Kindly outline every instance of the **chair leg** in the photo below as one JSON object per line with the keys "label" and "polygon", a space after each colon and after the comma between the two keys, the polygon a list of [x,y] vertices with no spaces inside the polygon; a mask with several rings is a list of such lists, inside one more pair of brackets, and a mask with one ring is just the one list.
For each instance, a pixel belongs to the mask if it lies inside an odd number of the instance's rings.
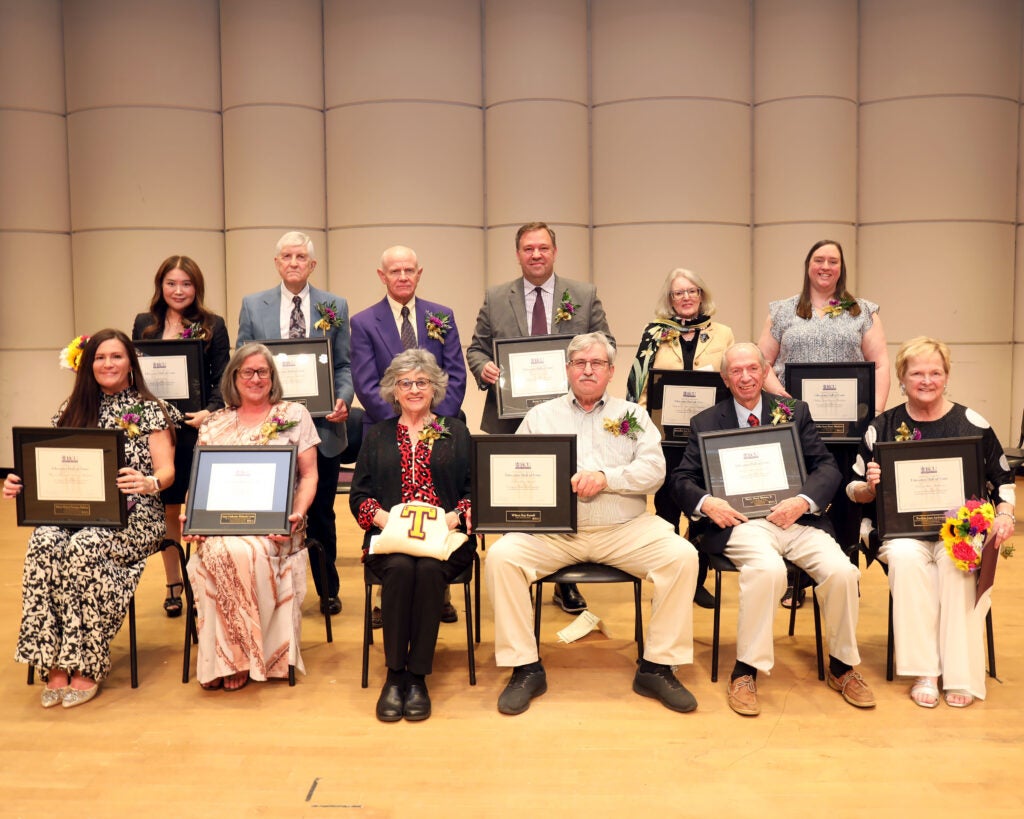
{"label": "chair leg", "polygon": [[720,616],[722,584],[722,572],[716,568],[715,573],[715,589],[714,598],[713,621],[712,656],[711,665],[711,682],[717,682],[718,676],[719,649],[720,629]]}
{"label": "chair leg", "polygon": [[469,581],[467,580],[463,585],[466,610],[465,615],[466,627],[469,674],[470,685],[475,686],[476,682],[475,653],[475,647],[473,637],[472,600]]}
{"label": "chair leg", "polygon": [[797,571],[795,575],[793,596],[791,599],[791,605],[789,613],[789,621],[788,636],[793,637],[795,633],[795,628],[796,614],[797,610],[796,605],[801,590],[801,583],[802,577],[801,572]]}
{"label": "chair leg", "polygon": [[136,634],[136,623],[135,598],[133,594],[129,603],[129,646],[131,677],[131,686],[133,689],[138,687],[138,664]]}
{"label": "chair leg", "polygon": [[[324,549],[321,543],[314,539],[307,539],[306,544],[307,552],[311,549],[315,550],[320,570],[320,578],[327,578],[327,563]],[[319,596],[319,602],[321,610],[324,616],[325,623],[326,641],[333,644],[333,633],[331,615],[326,605],[326,600],[323,596]]]}
{"label": "chair leg", "polygon": [[991,607],[986,616],[986,630],[989,672],[989,676],[994,679],[996,678],[996,662],[994,644],[994,631]]}
{"label": "chair leg", "polygon": [[371,622],[372,610],[372,586],[365,583],[364,615],[362,657],[361,688],[368,688],[368,674],[369,646],[372,641],[372,626]]}
{"label": "chair leg", "polygon": [[890,591],[888,602],[888,618],[887,641],[886,666],[886,679],[891,682],[894,678],[894,635],[893,612],[893,599]]}
{"label": "chair leg", "polygon": [[642,612],[641,591],[641,581],[638,579],[633,582],[634,590],[635,616],[635,633],[634,637],[637,644],[638,662],[643,661],[644,651],[643,618]]}
{"label": "chair leg", "polygon": [[289,686],[295,686],[296,682],[295,671],[294,665],[289,665],[289,669],[288,676]]}
{"label": "chair leg", "polygon": [[480,644],[481,640],[481,564],[479,554],[474,552],[474,576],[475,608],[474,612],[475,620],[475,640],[476,644]]}
{"label": "chair leg", "polygon": [[821,627],[821,617],[819,603],[816,596],[816,587],[812,586],[812,596],[816,646],[816,652],[818,679],[821,681],[825,680],[823,649]]}
{"label": "chair leg", "polygon": [[542,601],[543,597],[542,590],[543,583],[539,581],[535,583],[535,597],[534,606],[535,610],[534,617],[534,626],[535,636],[538,652],[538,661],[540,658],[540,637],[541,619]]}
{"label": "chair leg", "polygon": [[34,667],[31,663],[28,665],[27,678],[27,685],[34,685]]}

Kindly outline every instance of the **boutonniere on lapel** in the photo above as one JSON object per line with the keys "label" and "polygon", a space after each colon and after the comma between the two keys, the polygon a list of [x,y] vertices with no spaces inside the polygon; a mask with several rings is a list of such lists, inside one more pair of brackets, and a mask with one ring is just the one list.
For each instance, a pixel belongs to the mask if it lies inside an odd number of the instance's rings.
{"label": "boutonniere on lapel", "polygon": [[426,442],[431,449],[434,442],[442,438],[450,437],[450,432],[448,426],[443,418],[434,418],[421,429],[418,438],[419,442]]}
{"label": "boutonniere on lapel", "polygon": [[197,321],[184,321],[182,330],[179,337],[184,340],[205,340],[206,332],[201,322]]}
{"label": "boutonniere on lapel", "polygon": [[568,289],[565,289],[562,295],[555,314],[554,323],[565,322],[571,321],[580,305],[572,302]]}
{"label": "boutonniere on lapel", "polygon": [[270,419],[261,425],[259,443],[264,445],[277,438],[280,432],[284,431],[298,425],[298,421],[292,420],[285,420],[279,416],[275,416]]}
{"label": "boutonniere on lapel", "polygon": [[790,423],[793,419],[795,408],[795,402],[793,399],[775,398],[771,413],[771,419],[772,425],[777,425],[781,423]]}
{"label": "boutonniere on lapel", "polygon": [[432,312],[428,311],[426,314],[426,327],[427,335],[432,339],[439,341],[443,341],[451,327],[450,321],[451,315],[441,312]]}
{"label": "boutonniere on lapel", "polygon": [[677,330],[663,327],[658,329],[657,327],[652,329],[652,337],[656,338],[660,344],[670,343],[680,337],[681,333]]}
{"label": "boutonniere on lapel", "polygon": [[605,418],[603,422],[604,429],[610,432],[617,437],[623,436],[631,440],[637,440],[639,433],[643,431],[642,427],[639,423],[634,412],[630,410],[626,412],[618,418]]}
{"label": "boutonniere on lapel", "polygon": [[856,302],[851,299],[844,299],[840,300],[834,298],[829,300],[828,304],[822,310],[823,314],[833,318],[840,316],[845,311],[849,310]]}
{"label": "boutonniere on lapel", "polygon": [[126,431],[129,438],[137,438],[141,433],[139,423],[141,420],[141,413],[143,408],[141,403],[136,403],[126,410],[117,421],[117,426]]}
{"label": "boutonniere on lapel", "polygon": [[903,422],[897,429],[894,438],[895,441],[899,442],[916,441],[921,440],[922,436],[920,430],[916,427],[911,431],[906,422]]}
{"label": "boutonniere on lapel", "polygon": [[342,322],[338,315],[336,303],[333,300],[329,302],[319,302],[315,304],[315,309],[319,312],[320,318],[314,325],[315,328],[326,332],[333,328],[341,328]]}

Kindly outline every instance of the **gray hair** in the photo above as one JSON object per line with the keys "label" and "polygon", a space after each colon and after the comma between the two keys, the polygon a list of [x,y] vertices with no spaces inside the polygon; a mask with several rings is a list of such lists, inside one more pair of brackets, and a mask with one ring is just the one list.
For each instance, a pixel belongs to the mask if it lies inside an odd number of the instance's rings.
{"label": "gray hair", "polygon": [[578,352],[596,344],[600,344],[605,347],[607,358],[610,366],[614,364],[616,350],[604,333],[599,331],[577,335],[570,342],[566,351],[566,356],[567,362],[572,360],[573,355]]}
{"label": "gray hair", "polygon": [[755,344],[751,342],[736,342],[728,347],[723,353],[721,369],[724,373],[728,366],[730,356],[734,351],[738,351],[740,348],[751,349],[756,352],[762,370],[766,370],[768,365],[764,355],[760,348]]}
{"label": "gray hair", "polygon": [[421,348],[413,348],[396,355],[380,379],[380,397],[397,411],[400,411],[400,405],[396,399],[396,383],[401,377],[413,372],[422,372],[428,379],[433,390],[431,405],[432,411],[444,399],[449,378],[447,373],[439,367],[433,354]]}
{"label": "gray hair", "polygon": [[388,247],[382,254],[379,263],[379,269],[384,272],[389,265],[389,262],[393,256],[402,255],[411,255],[415,268],[419,269],[419,264],[418,257],[415,251],[407,246],[399,245]]}
{"label": "gray hair", "polygon": [[241,397],[236,385],[236,376],[241,369],[243,363],[248,357],[258,354],[263,356],[267,363],[270,373],[271,386],[269,397],[270,404],[274,404],[281,400],[283,392],[276,366],[272,353],[264,344],[257,342],[250,342],[237,349],[231,358],[225,370],[221,380],[221,391],[222,397],[228,407],[238,408],[241,404]]}
{"label": "gray hair", "polygon": [[682,268],[676,268],[669,273],[661,289],[656,306],[655,314],[659,318],[673,318],[676,314],[673,308],[671,294],[674,283],[678,278],[686,278],[701,290],[701,299],[699,313],[709,317],[715,313],[717,308],[709,289],[700,275],[693,271]]}
{"label": "gray hair", "polygon": [[277,242],[275,255],[279,255],[283,248],[297,245],[301,245],[305,247],[310,259],[316,260],[315,250],[312,239],[306,234],[299,231],[289,231],[282,236]]}

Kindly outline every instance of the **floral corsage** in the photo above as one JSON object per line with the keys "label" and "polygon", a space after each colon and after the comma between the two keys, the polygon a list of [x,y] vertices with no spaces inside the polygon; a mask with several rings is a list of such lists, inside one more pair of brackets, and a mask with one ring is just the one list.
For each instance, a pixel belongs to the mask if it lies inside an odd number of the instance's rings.
{"label": "floral corsage", "polygon": [[680,337],[681,333],[677,330],[661,327],[663,328],[655,328],[654,333],[661,344],[670,343]]}
{"label": "floral corsage", "polygon": [[915,427],[912,432],[905,421],[897,429],[894,438],[896,442],[918,441],[922,439],[922,435],[919,429]]}
{"label": "floral corsage", "polygon": [[[946,550],[953,562],[962,572],[976,572],[981,566],[984,547],[988,533],[996,516],[992,503],[971,499],[959,508],[947,511],[947,518],[940,531]],[[1013,555],[1013,547],[1004,545],[1000,551],[1004,559]]]}
{"label": "floral corsage", "polygon": [[298,421],[292,420],[286,420],[279,416],[274,416],[260,426],[260,435],[259,444],[266,444],[278,437],[279,433],[298,425]]}
{"label": "floral corsage", "polygon": [[450,436],[450,431],[444,419],[442,418],[435,418],[429,422],[420,430],[418,438],[419,442],[426,442],[431,448],[436,440]]}
{"label": "floral corsage", "polygon": [[118,427],[125,430],[129,438],[133,438],[138,437],[141,433],[139,423],[141,420],[141,413],[143,408],[141,403],[136,403],[126,410],[117,421]]}
{"label": "floral corsage", "polygon": [[623,436],[631,440],[637,440],[639,433],[643,431],[642,427],[639,423],[634,412],[631,410],[626,412],[618,418],[605,418],[603,422],[604,429],[610,432],[617,437]]}
{"label": "floral corsage", "polygon": [[840,316],[843,312],[849,310],[857,303],[851,299],[833,299],[829,300],[828,304],[823,309],[823,314],[833,318]]}
{"label": "floral corsage", "polygon": [[59,363],[61,368],[74,372],[78,371],[82,356],[86,345],[89,340],[90,336],[86,335],[80,335],[71,341],[59,354]]}
{"label": "floral corsage", "polygon": [[432,339],[439,341],[443,340],[451,328],[450,320],[451,315],[441,312],[432,312],[428,311],[426,314],[426,327],[427,335]]}
{"label": "floral corsage", "polygon": [[581,306],[578,304],[574,304],[571,299],[567,288],[562,295],[555,314],[554,322],[568,322],[575,316],[575,312]]}
{"label": "floral corsage", "polygon": [[336,301],[325,302],[319,302],[314,305],[321,318],[313,326],[325,332],[333,328],[338,328],[342,326],[342,322],[338,315]]}
{"label": "floral corsage", "polygon": [[795,413],[795,403],[793,399],[775,398],[771,413],[771,419],[772,425],[777,425],[781,423],[788,423],[792,421]]}
{"label": "floral corsage", "polygon": [[179,337],[184,340],[204,340],[207,332],[200,321],[184,321],[182,330]]}

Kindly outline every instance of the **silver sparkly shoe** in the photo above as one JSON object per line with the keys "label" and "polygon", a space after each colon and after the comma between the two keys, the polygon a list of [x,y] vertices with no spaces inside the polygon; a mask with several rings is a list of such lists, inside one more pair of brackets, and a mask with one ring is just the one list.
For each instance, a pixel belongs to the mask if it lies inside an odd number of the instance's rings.
{"label": "silver sparkly shoe", "polygon": [[85,703],[95,697],[99,689],[99,683],[90,688],[85,690],[75,689],[71,687],[66,688],[62,700],[62,704],[64,708],[71,708]]}
{"label": "silver sparkly shoe", "polygon": [[66,685],[65,687],[55,688],[44,687],[41,696],[41,704],[43,708],[51,708],[61,704],[64,696],[69,689]]}

